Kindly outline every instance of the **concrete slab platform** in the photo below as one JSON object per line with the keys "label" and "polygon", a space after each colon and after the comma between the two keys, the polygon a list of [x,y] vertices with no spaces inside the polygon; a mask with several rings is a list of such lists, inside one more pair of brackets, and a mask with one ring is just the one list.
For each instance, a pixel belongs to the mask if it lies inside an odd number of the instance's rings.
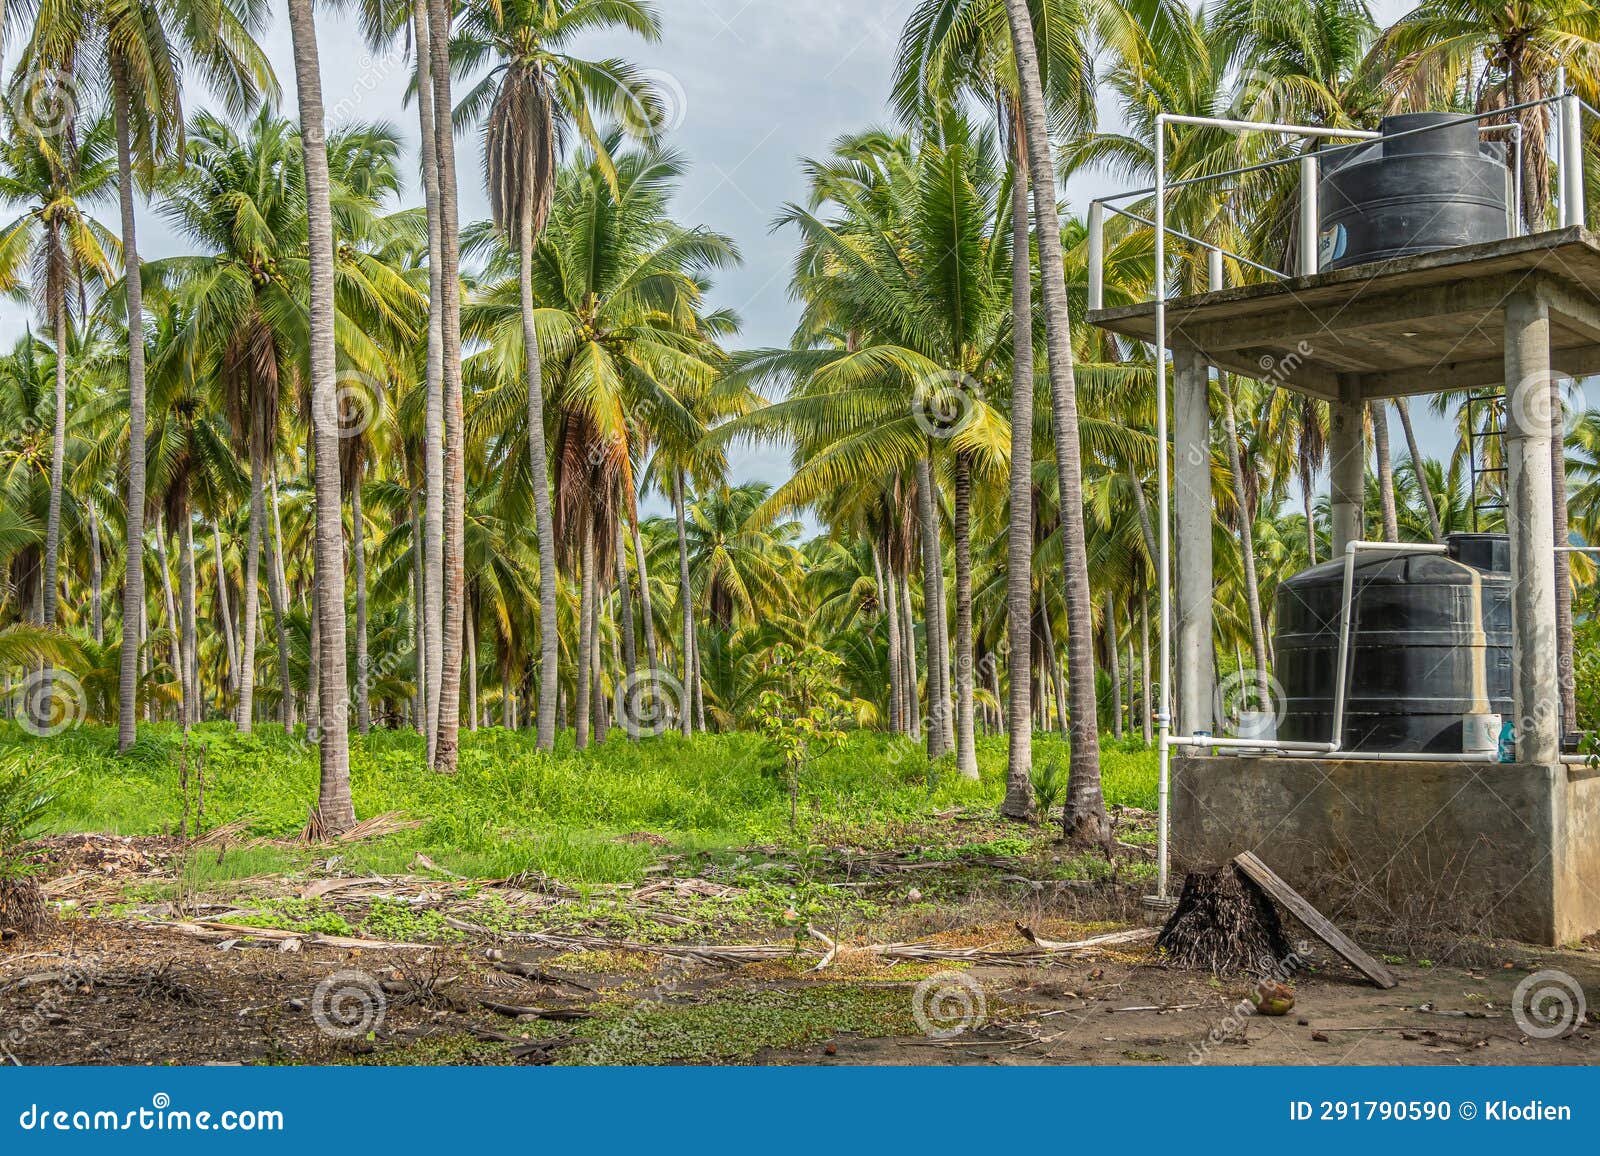
{"label": "concrete slab platform", "polygon": [[1364,920],[1555,946],[1574,942],[1600,929],[1600,772],[1577,766],[1186,755],[1172,760],[1172,849],[1178,868],[1218,864],[1245,850],[1253,851],[1338,925]]}
{"label": "concrete slab platform", "polygon": [[[1368,264],[1309,276],[1253,284],[1169,300],[1167,307],[1168,347],[1194,349],[1222,369],[1332,401],[1356,401],[1498,385],[1504,382],[1505,302],[1514,293],[1537,293],[1551,305],[1550,359],[1556,372],[1578,375],[1600,372],[1600,236],[1585,228],[1574,227]],[[1155,339],[1155,304],[1150,302],[1092,311],[1087,321],[1110,332],[1152,343]]]}

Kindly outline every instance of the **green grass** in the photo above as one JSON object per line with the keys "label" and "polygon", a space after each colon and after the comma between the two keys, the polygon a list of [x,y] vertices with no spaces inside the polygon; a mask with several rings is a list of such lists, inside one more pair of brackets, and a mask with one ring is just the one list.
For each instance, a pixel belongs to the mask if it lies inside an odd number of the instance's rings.
{"label": "green grass", "polygon": [[[419,850],[446,869],[474,877],[499,877],[532,870],[575,883],[636,881],[660,851],[647,843],[619,841],[619,836],[643,831],[663,836],[679,849],[705,851],[764,843],[794,845],[822,832],[890,830],[953,807],[993,808],[1004,794],[1005,742],[997,736],[978,740],[981,781],[962,781],[943,760],[931,769],[919,748],[872,733],[855,733],[841,749],[817,758],[801,776],[799,832],[792,832],[781,765],[757,735],[663,736],[634,743],[619,731],[581,755],[563,734],[554,753],[537,752],[531,735],[491,729],[464,733],[458,774],[441,777],[425,768],[421,739],[410,731],[351,736],[352,789],[358,816],[397,810],[424,823],[416,830],[341,849],[342,870],[390,873],[406,870]],[[50,758],[67,772],[51,829],[148,835],[175,831],[182,807],[178,783],[181,735],[175,726],[145,726],[133,752],[118,758],[112,729],[89,725],[50,739],[33,739],[13,724],[0,723],[0,760]],[[241,737],[226,723],[209,723],[190,733],[188,757],[191,799],[196,785],[198,747],[205,745],[205,828],[244,818],[250,835],[287,839],[302,830],[317,790],[316,750],[268,725]],[[1117,749],[1108,743],[1101,756],[1107,803],[1155,807],[1155,758],[1152,752]],[[194,859],[192,885],[292,869],[307,858],[289,849],[236,847],[218,863],[204,853]],[[1059,737],[1041,734],[1035,740],[1035,759],[1066,756]]]}

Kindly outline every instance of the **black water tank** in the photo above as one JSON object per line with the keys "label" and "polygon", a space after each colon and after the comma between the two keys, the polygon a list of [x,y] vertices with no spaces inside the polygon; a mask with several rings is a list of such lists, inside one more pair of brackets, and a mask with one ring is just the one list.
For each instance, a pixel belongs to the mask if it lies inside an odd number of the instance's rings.
{"label": "black water tank", "polygon": [[[1344,749],[1358,751],[1461,753],[1463,746],[1462,717],[1467,714],[1512,714],[1509,541],[1505,535],[1460,534],[1449,536],[1449,554],[1358,554],[1355,571],[1350,662],[1344,728]],[[1308,569],[1281,584],[1276,597],[1275,673],[1288,699],[1277,736],[1288,741],[1326,741],[1331,737],[1344,570],[1343,558]]]}
{"label": "black water tank", "polygon": [[1365,144],[1334,149],[1321,161],[1319,268],[1326,270],[1508,237],[1508,174],[1504,144],[1480,140],[1477,123],[1451,113],[1417,113],[1384,117],[1379,128],[1386,136],[1435,126],[1439,127],[1394,139],[1375,139]]}

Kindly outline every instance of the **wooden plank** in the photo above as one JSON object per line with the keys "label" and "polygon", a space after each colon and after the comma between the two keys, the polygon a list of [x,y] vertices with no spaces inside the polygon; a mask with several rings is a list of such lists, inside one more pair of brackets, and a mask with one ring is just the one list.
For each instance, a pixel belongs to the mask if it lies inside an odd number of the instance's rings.
{"label": "wooden plank", "polygon": [[1381,988],[1387,989],[1395,987],[1398,981],[1388,969],[1346,936],[1252,852],[1247,851],[1235,857],[1234,862],[1245,874],[1282,905],[1329,946]]}

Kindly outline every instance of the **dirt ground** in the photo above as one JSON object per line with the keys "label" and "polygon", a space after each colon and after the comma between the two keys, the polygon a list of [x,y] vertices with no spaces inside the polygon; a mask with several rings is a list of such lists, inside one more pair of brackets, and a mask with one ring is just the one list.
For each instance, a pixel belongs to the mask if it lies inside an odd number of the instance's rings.
{"label": "dirt ground", "polygon": [[[1600,953],[1464,943],[1444,962],[1385,956],[1400,984],[1380,991],[1316,943],[1303,947],[1313,966],[1295,977],[1295,1007],[1280,1018],[1247,1013],[1250,981],[1168,969],[1144,939],[1033,960],[1016,922],[1049,939],[1086,938],[1142,925],[1122,899],[1123,922],[1086,921],[1083,888],[1059,902],[1003,878],[971,886],[931,918],[926,905],[881,903],[887,913],[832,939],[807,919],[785,932],[733,937],[704,917],[716,903],[743,903],[736,888],[698,876],[675,876],[632,890],[627,911],[653,910],[651,926],[674,931],[654,944],[617,936],[601,917],[576,908],[601,933],[492,930],[479,924],[483,891],[436,880],[278,879],[278,887],[356,913],[365,886],[444,918],[451,942],[374,948],[370,937],[267,927],[252,930],[213,916],[242,898],[116,905],[89,901],[136,878],[146,890],[168,870],[166,844],[81,836],[40,849],[52,898],[69,912],[44,934],[0,943],[0,1057],[19,1064],[543,1063],[1006,1064],[1563,1064],[1600,1062],[1600,1018],[1592,1012],[1558,1039],[1528,1038],[1512,1013],[1513,992],[1533,971],[1559,968],[1590,993],[1600,993]],[[941,871],[920,869],[832,887],[883,887],[900,898],[939,887]],[[750,959],[686,958],[678,948],[711,943],[753,949]],[[581,901],[509,888],[532,911]],[[872,945],[911,942],[934,958],[884,958]],[[1013,953],[1018,962],[1001,966],[984,953]],[[1290,923],[1298,948],[1307,932]]]}

